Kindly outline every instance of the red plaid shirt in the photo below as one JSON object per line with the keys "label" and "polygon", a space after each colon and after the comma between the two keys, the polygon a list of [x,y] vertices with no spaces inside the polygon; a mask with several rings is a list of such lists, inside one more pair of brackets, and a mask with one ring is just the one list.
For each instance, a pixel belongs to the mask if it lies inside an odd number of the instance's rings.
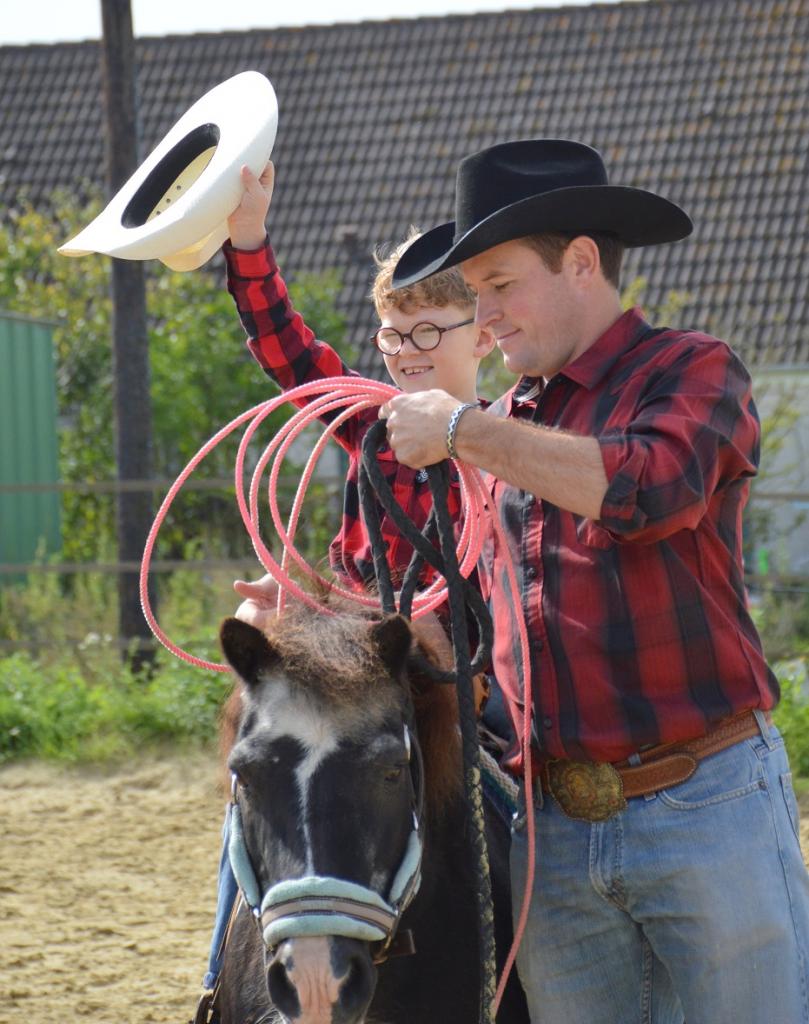
{"label": "red plaid shirt", "polygon": [[[771,709],[778,697],[778,684],[764,661],[760,640],[747,611],[742,562],[742,512],[758,462],[759,424],[745,368],[725,343],[699,333],[650,328],[636,309],[624,314],[590,349],[544,385],[526,378],[490,408],[491,414],[526,420],[598,438],[609,484],[598,522],[566,512],[506,483],[489,479],[517,572],[530,640],[535,729],[541,756],[615,762],[651,745],[701,736],[714,723],[749,708]],[[511,599],[497,555],[491,548],[483,562],[481,583],[495,615],[494,669],[517,723],[522,715],[522,673]],[[513,751],[510,765],[520,766]]]}
{"label": "red plaid shirt", "polygon": [[[224,249],[228,274],[228,288],[235,300],[240,318],[248,337],[247,346],[265,372],[285,391],[307,382],[333,377],[357,374],[346,366],[330,346],[317,340],[291,304],[270,244],[256,251],[239,251],[226,242]],[[362,440],[367,430],[377,419],[377,409],[363,411],[342,424],[335,436],[348,455],[349,465],[345,487],[342,526],[329,548],[329,562],[334,571],[362,586],[367,586],[375,580],[369,537],[361,518],[357,481]],[[399,464],[387,446],[379,453],[378,460],[397,501],[420,530],[424,526],[432,506],[432,497],[425,473]],[[387,554],[395,584],[400,580],[410,560],[412,549],[382,507],[378,506]],[[453,468],[449,497],[449,511],[454,521],[460,516],[459,482]],[[421,579],[423,585],[432,578],[433,571],[425,565]],[[309,400],[300,398],[296,403],[302,407]]]}

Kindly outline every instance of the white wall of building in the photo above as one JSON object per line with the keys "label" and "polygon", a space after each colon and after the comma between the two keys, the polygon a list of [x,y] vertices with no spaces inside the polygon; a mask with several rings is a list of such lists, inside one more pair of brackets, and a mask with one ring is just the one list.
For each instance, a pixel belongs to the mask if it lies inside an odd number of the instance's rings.
{"label": "white wall of building", "polygon": [[[760,371],[754,374],[754,392],[762,423],[762,456],[759,476],[754,483],[750,505],[754,520],[758,525],[753,563],[747,568],[754,573],[767,569],[774,574],[809,576],[809,367],[783,370]],[[784,500],[768,500],[766,495],[782,495]]]}

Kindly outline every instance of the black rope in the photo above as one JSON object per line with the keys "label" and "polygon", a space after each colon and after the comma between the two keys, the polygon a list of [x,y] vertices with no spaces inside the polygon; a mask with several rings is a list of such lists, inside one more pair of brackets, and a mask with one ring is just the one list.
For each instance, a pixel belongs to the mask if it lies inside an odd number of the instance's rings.
{"label": "black rope", "polygon": [[[359,481],[361,507],[371,543],[382,607],[387,614],[396,611],[396,602],[381,529],[377,498],[405,538],[412,544],[414,552],[404,578],[399,607],[400,613],[409,616],[419,575],[425,560],[446,579],[454,656],[454,673],[431,670],[432,677],[443,682],[454,682],[457,690],[462,744],[465,795],[473,827],[471,838],[475,863],[481,969],[480,1024],[491,1024],[496,987],[496,965],[491,885],[486,841],[473,678],[488,662],[493,636],[491,617],[477,588],[461,575],[456,553],[454,530],[448,509],[449,463],[445,461],[426,468],[433,499],[433,509],[423,532],[419,531],[398,504],[377,460],[377,452],[386,439],[386,423],[380,420],[369,429],[363,441]],[[478,644],[474,660],[471,656],[466,608],[471,610],[478,627]],[[433,543],[437,534],[440,550]]]}
{"label": "black rope", "polygon": [[[444,556],[432,543],[436,529],[435,517],[438,507],[447,505],[448,461],[427,467],[427,474],[433,496],[433,509],[423,531],[419,531],[398,503],[376,458],[376,453],[386,441],[386,424],[381,419],[370,427],[364,438],[358,485],[361,507],[369,534],[382,607],[386,614],[397,610],[378,513],[377,498],[404,538],[411,543],[414,552],[403,579],[402,592],[406,599],[397,609],[409,618],[412,599],[424,561],[446,578]],[[477,587],[459,574],[454,586],[461,590],[466,607],[471,611],[477,626],[478,644],[471,662],[472,675],[487,669],[493,640],[493,626],[489,611]],[[456,682],[455,674],[437,671],[432,674],[441,681]],[[444,478],[442,499],[437,503],[435,490],[441,474]],[[445,534],[455,552],[455,545],[452,525],[450,521]]]}

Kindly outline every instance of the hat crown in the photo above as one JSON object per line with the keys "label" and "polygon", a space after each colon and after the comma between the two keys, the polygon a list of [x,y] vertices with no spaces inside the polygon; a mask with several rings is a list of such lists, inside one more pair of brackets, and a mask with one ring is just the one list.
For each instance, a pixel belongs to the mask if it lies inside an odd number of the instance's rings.
{"label": "hat crown", "polygon": [[455,241],[459,240],[471,229],[499,210],[514,203],[563,188],[608,185],[607,172],[600,154],[594,149],[581,143],[565,140],[542,139],[510,142],[487,148],[462,160],[458,168],[456,184]]}

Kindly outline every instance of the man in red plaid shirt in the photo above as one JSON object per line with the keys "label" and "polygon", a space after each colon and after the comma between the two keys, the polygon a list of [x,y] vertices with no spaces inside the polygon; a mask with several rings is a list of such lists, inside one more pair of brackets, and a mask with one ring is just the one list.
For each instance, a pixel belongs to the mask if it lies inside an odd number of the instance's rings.
{"label": "man in red plaid shirt", "polygon": [[[383,406],[391,445],[399,461],[417,468],[454,454],[485,471],[507,539],[507,550],[490,550],[482,573],[495,620],[494,668],[518,731],[526,701],[532,712],[537,798],[535,882],[529,923],[517,961],[533,1019],[544,1024],[622,1024],[633,1020],[664,1024],[809,1020],[809,881],[798,842],[797,809],[782,739],[769,717],[779,693],[747,609],[742,567],[741,518],[759,456],[759,425],[746,368],[725,343],[702,333],[651,327],[637,309],[622,312],[618,278],[623,248],[676,241],[691,232],[691,221],[676,205],[648,191],[609,185],[601,156],[583,144],[561,140],[530,140],[491,147],[460,162],[456,186],[456,221],[425,233],[405,251],[394,274],[394,286],[407,286],[457,265],[477,297],[477,324],[493,332],[507,367],[520,377],[512,390],[485,412],[438,391],[398,396]],[[515,911],[519,908],[528,860],[524,817],[514,826],[512,864]],[[524,615],[530,639],[530,693],[526,691],[514,616]],[[503,562],[512,559],[520,593],[509,593]],[[515,748],[508,763],[520,775],[523,753]]]}

